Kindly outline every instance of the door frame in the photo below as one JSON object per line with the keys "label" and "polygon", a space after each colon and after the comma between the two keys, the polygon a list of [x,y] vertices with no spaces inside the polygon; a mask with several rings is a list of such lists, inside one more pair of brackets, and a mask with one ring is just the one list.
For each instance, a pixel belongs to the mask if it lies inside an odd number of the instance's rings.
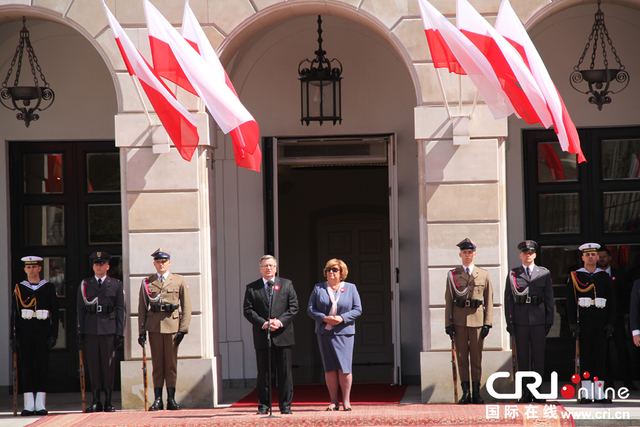
{"label": "door frame", "polygon": [[[387,139],[387,151],[386,149],[389,190],[389,229],[391,303],[393,361],[393,376],[395,384],[400,385],[402,376],[401,365],[401,340],[400,307],[399,231],[398,216],[397,151],[396,134],[383,134],[381,135],[351,135],[303,137],[297,138],[301,140],[308,139],[328,141],[343,139],[368,139],[376,137]],[[265,243],[265,253],[270,254],[279,260],[278,199],[278,137],[264,137],[263,142],[263,157],[264,177],[263,181],[264,193]],[[282,137],[279,139],[297,139],[294,137]]]}

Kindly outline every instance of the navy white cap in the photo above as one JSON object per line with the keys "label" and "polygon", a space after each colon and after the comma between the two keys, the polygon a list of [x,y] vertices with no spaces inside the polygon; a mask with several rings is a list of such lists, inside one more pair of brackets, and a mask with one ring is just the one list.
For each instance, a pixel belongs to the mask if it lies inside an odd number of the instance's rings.
{"label": "navy white cap", "polygon": [[171,252],[165,250],[161,248],[159,248],[151,254],[154,260],[169,260],[170,258]]}
{"label": "navy white cap", "polygon": [[26,256],[20,259],[26,264],[24,265],[36,265],[40,262],[43,261],[43,258],[36,256]]}
{"label": "navy white cap", "polygon": [[111,255],[105,252],[99,251],[100,252],[95,252],[90,255],[90,258],[93,264],[99,264],[108,263],[111,258],[112,258]]}
{"label": "navy white cap", "polygon": [[518,245],[518,249],[522,252],[536,252],[538,246],[536,242],[532,240],[525,240]]}
{"label": "navy white cap", "polygon": [[476,250],[476,246],[473,241],[472,242],[469,238],[465,238],[465,239],[458,243],[457,245],[460,249],[461,251],[464,250]]}
{"label": "navy white cap", "polygon": [[600,247],[600,245],[596,243],[585,243],[579,247],[579,250],[583,252],[592,252],[597,251]]}

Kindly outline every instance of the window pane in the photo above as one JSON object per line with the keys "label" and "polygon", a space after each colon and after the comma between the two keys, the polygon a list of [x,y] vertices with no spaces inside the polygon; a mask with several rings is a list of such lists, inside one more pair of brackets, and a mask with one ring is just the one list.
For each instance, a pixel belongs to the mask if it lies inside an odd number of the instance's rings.
{"label": "window pane", "polygon": [[25,206],[25,242],[26,246],[36,246],[65,245],[64,206],[60,205],[56,206],[48,205],[39,205],[37,206]]}
{"label": "window pane", "polygon": [[121,243],[122,239],[121,212],[121,208],[120,204],[115,204],[111,205],[88,205],[89,244],[104,244]]}
{"label": "window pane", "polygon": [[640,230],[640,192],[611,192],[603,194],[604,212],[604,229],[605,233],[636,231]]}
{"label": "window pane", "polygon": [[551,142],[547,143],[538,143],[538,182],[575,181],[578,179],[577,160],[577,155],[563,151],[558,142]]}
{"label": "window pane", "polygon": [[579,196],[576,192],[569,194],[539,194],[539,201],[540,234],[546,234],[575,233],[580,233],[580,221]]}
{"label": "window pane", "polygon": [[24,160],[24,177],[23,188],[25,194],[59,194],[64,192],[62,167],[63,163],[63,154],[40,153],[38,154],[25,154],[23,158]]}
{"label": "window pane", "polygon": [[42,274],[43,278],[54,284],[59,297],[63,297],[66,296],[65,282],[66,260],[64,257],[44,257]]}
{"label": "window pane", "polygon": [[640,139],[628,139],[626,140],[602,140],[602,175],[604,180],[615,179],[640,179]]}
{"label": "window pane", "polygon": [[120,165],[118,153],[89,153],[87,156],[87,186],[88,192],[99,192],[120,191]]}

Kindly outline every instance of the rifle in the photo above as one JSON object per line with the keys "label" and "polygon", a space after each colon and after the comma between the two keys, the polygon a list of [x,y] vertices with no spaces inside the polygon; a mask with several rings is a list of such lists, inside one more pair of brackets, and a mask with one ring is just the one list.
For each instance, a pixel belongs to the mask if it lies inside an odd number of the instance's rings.
{"label": "rifle", "polygon": [[146,349],[143,345],[142,349],[143,363],[142,371],[143,369],[143,375],[144,395],[144,399],[145,411],[149,411],[148,392],[147,369],[147,364]]}
{"label": "rifle", "polygon": [[512,370],[514,381],[515,379],[515,375],[517,371],[517,358],[516,349],[515,334],[510,334],[511,345],[512,361]]}
{"label": "rifle", "polygon": [[18,394],[18,361],[17,352],[14,352],[13,355],[13,417],[17,416]]}
{"label": "rifle", "polygon": [[[576,332],[576,344],[575,367],[575,373],[580,379],[580,358],[579,335],[579,313],[580,309],[578,304],[576,307],[576,309],[578,332]],[[576,398],[578,404],[580,401],[579,392],[578,392]],[[578,389],[579,390],[579,386]]]}
{"label": "rifle", "polygon": [[455,344],[452,336],[451,338],[451,342],[452,362],[453,384],[454,392],[454,403],[458,402],[457,380],[456,355],[455,350]]}
{"label": "rifle", "polygon": [[79,363],[80,383],[81,389],[82,407],[82,411],[84,414],[86,410],[85,387],[85,373],[83,359],[83,350],[79,348]]}

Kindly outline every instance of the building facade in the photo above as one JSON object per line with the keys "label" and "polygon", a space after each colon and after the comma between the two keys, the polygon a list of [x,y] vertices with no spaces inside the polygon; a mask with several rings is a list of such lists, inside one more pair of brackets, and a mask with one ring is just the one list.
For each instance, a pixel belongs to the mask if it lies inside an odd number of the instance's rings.
{"label": "building facade", "polygon": [[[242,101],[260,125],[263,160],[261,173],[236,167],[230,137],[221,132],[198,98],[169,83],[180,102],[197,116],[200,144],[191,162],[182,160],[125,66],[99,0],[0,0],[0,76],[7,75],[24,15],[41,68],[56,95],[54,104],[27,127],[9,111],[0,109],[0,200],[6,201],[0,212],[0,270],[3,313],[9,313],[12,285],[23,278],[19,259],[27,254],[45,256],[44,277],[58,283],[64,322],[52,359],[58,368],[54,384],[61,390],[77,390],[76,295],[81,279],[91,274],[88,255],[98,249],[115,255],[111,273],[124,279],[129,314],[119,379],[124,408],[142,408],[141,348],[137,344],[137,297],[141,279],[154,271],[150,255],[158,246],[172,252],[172,271],[188,278],[193,304],[191,328],[180,349],[177,399],[184,407],[210,407],[218,403],[224,388],[254,385],[256,368],[250,324],[242,316],[244,286],[259,277],[258,260],[267,251],[279,260],[279,274],[293,280],[302,308],[295,322],[294,381],[321,382],[321,364],[311,321],[303,312],[314,284],[321,281],[325,261],[334,257],[345,259],[363,297],[364,316],[359,322],[355,358],[355,381],[421,384],[423,402],[452,402],[450,338],[444,333],[444,288],[446,272],[460,262],[455,244],[467,236],[478,244],[477,264],[490,271],[494,287],[494,323],[485,345],[483,378],[509,366],[510,350],[502,310],[505,275],[518,262],[516,244],[527,237],[542,243],[538,261],[552,269],[558,298],[557,325],[549,338],[559,350],[566,347],[567,333],[563,328],[561,288],[577,245],[594,239],[613,248],[619,265],[632,271],[640,237],[633,222],[639,215],[637,162],[640,158],[639,73],[640,0],[604,1],[602,7],[616,50],[631,78],[629,86],[600,111],[569,85],[569,76],[585,48],[597,2],[512,0],[513,6],[536,45],[580,133],[588,164],[577,165],[575,156],[559,152],[554,133],[512,117],[495,121],[468,78],[434,69],[416,1],[364,0],[191,0],[190,5],[218,54]],[[323,45],[329,59],[336,57],[343,63],[342,124],[301,125],[298,64],[317,49],[317,15],[323,16]],[[146,59],[151,60],[142,1],[106,0],[108,6]],[[153,5],[179,30],[184,6],[180,1],[152,0]],[[0,355],[0,386],[7,390],[12,386],[9,346]],[[492,23],[500,6],[499,0],[476,0],[471,4]],[[455,22],[455,0],[437,0],[431,3]],[[542,154],[550,146],[564,166],[562,178]],[[8,342],[10,330],[0,326],[0,342]],[[22,68],[23,79],[29,80],[28,67]]]}

